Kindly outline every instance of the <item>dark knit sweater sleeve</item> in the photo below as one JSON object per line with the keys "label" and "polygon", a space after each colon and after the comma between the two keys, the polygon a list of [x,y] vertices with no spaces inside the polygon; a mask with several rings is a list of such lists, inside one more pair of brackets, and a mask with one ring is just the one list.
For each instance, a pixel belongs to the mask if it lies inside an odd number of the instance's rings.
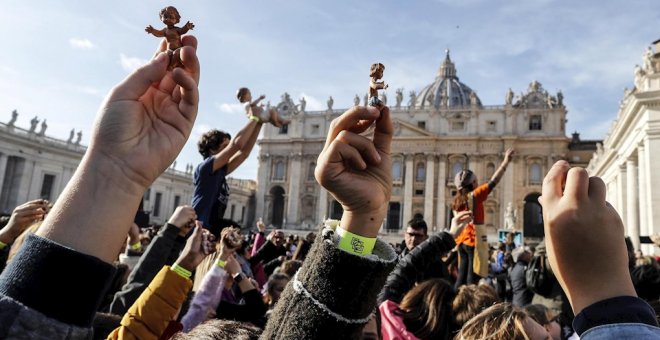
{"label": "dark knit sweater sleeve", "polygon": [[[96,311],[100,304],[104,293],[115,273],[115,269],[112,265],[92,256],[84,254],[58,244],[48,239],[29,234],[16,256],[0,275],[0,295],[8,297],[31,309],[38,311],[47,317],[54,319],[63,323],[81,327],[90,327]],[[0,309],[0,328],[8,327],[21,320],[16,320],[11,311]]]}
{"label": "dark knit sweater sleeve", "polygon": [[122,315],[126,313],[130,307],[138,298],[165,265],[171,265],[170,260],[170,255],[175,245],[180,228],[168,223],[158,234],[152,241],[142,255],[130,274],[126,283],[119,292],[115,293],[109,312],[118,315]]}
{"label": "dark knit sweater sleeve", "polygon": [[333,230],[326,228],[314,244],[302,267],[286,287],[272,314],[262,335],[263,339],[356,339],[360,337],[362,327],[369,319],[376,306],[376,298],[387,276],[396,263],[396,252],[387,244],[378,240],[371,255],[362,257],[337,249],[337,237]]}
{"label": "dark knit sweater sleeve", "polygon": [[583,333],[592,328],[604,325],[628,323],[626,324],[643,324],[658,327],[658,322],[653,308],[643,300],[636,297],[628,296],[621,296],[599,301],[583,309],[575,318],[573,322],[573,327],[578,335],[582,336]]}
{"label": "dark knit sweater sleeve", "polygon": [[448,273],[440,274],[436,273],[432,273],[431,267],[445,268],[443,263],[439,263],[442,255],[450,251],[455,247],[455,242],[452,236],[445,232],[441,232],[432,236],[427,240],[420,244],[399,261],[396,267],[387,278],[385,285],[378,297],[378,305],[387,300],[390,300],[398,304],[406,293],[413,287],[417,281],[421,281],[428,279],[432,276],[442,278],[449,279]]}

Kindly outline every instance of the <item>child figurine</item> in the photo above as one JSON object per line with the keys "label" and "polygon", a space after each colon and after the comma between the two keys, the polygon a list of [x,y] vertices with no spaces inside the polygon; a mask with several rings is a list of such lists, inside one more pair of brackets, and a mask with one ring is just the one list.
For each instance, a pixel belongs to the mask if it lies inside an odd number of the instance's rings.
{"label": "child figurine", "polygon": [[182,47],[181,36],[194,28],[194,24],[188,21],[182,28],[173,25],[179,23],[181,17],[177,9],[172,6],[164,7],[160,12],[160,20],[168,26],[161,30],[156,30],[150,24],[144,31],[157,37],[166,37],[167,41],[167,51],[170,58],[170,63],[168,69],[169,71],[177,67],[183,66],[180,57],[180,48]]}
{"label": "child figurine", "polygon": [[279,128],[285,125],[288,125],[290,121],[281,118],[275,108],[271,108],[264,110],[263,106],[259,106],[259,102],[265,98],[265,95],[259,96],[256,100],[252,101],[251,91],[247,88],[243,87],[237,91],[237,99],[244,104],[247,116],[252,115],[258,117],[263,122],[269,122]]}
{"label": "child figurine", "polygon": [[377,81],[383,77],[385,66],[381,63],[375,63],[371,65],[370,72],[370,76],[371,78],[369,86],[369,97],[368,105],[376,107],[381,110],[384,106],[384,103],[379,99],[378,92],[379,89],[387,89],[388,85],[383,81],[379,82]]}

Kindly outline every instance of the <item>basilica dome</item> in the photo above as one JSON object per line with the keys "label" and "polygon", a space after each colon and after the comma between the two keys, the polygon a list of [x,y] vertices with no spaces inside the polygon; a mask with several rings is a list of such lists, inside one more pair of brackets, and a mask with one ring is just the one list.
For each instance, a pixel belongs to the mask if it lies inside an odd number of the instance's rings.
{"label": "basilica dome", "polygon": [[434,82],[426,86],[418,93],[414,101],[414,106],[419,109],[428,108],[432,106],[436,108],[445,107],[469,107],[473,101],[478,107],[482,106],[481,101],[473,90],[465,84],[461,83],[456,75],[456,70],[454,64],[450,59],[449,50],[447,50],[445,60],[441,66]]}

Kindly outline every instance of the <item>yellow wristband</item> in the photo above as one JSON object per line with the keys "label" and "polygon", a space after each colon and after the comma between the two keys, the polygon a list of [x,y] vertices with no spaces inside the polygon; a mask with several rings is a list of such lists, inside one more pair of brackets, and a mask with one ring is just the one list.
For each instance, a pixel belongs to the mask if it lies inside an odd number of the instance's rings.
{"label": "yellow wristband", "polygon": [[188,279],[191,277],[192,273],[188,270],[182,267],[177,264],[174,264],[171,268],[172,271],[185,278]]}
{"label": "yellow wristband", "polygon": [[131,245],[130,248],[133,250],[137,250],[141,249],[141,246],[142,248],[141,242],[138,241],[137,243]]}
{"label": "yellow wristband", "polygon": [[0,250],[4,249],[7,245],[8,244],[6,244],[1,241],[0,242]]}
{"label": "yellow wristband", "polygon": [[358,235],[350,232],[339,226],[336,231],[340,238],[338,248],[345,251],[353,254],[362,256],[371,254],[376,242],[376,238],[369,238]]}
{"label": "yellow wristband", "polygon": [[248,119],[256,122],[259,123],[261,122],[261,119],[259,117],[252,115],[251,114],[248,118]]}
{"label": "yellow wristband", "polygon": [[216,263],[217,266],[224,269],[226,264],[226,261],[224,261],[220,259],[218,259]]}

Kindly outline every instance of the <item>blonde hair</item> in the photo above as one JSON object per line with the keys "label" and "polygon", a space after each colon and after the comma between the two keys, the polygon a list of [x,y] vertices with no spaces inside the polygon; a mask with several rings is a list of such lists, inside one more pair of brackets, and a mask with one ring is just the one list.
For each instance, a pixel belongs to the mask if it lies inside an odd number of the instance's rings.
{"label": "blonde hair", "polygon": [[460,327],[482,311],[491,306],[499,302],[496,290],[488,285],[472,285],[464,285],[460,287],[452,303],[452,310],[457,327]]}
{"label": "blonde hair", "polygon": [[490,307],[468,321],[457,335],[455,339],[466,340],[531,340],[524,328],[524,323],[528,317],[525,311],[508,303],[501,303]]}

